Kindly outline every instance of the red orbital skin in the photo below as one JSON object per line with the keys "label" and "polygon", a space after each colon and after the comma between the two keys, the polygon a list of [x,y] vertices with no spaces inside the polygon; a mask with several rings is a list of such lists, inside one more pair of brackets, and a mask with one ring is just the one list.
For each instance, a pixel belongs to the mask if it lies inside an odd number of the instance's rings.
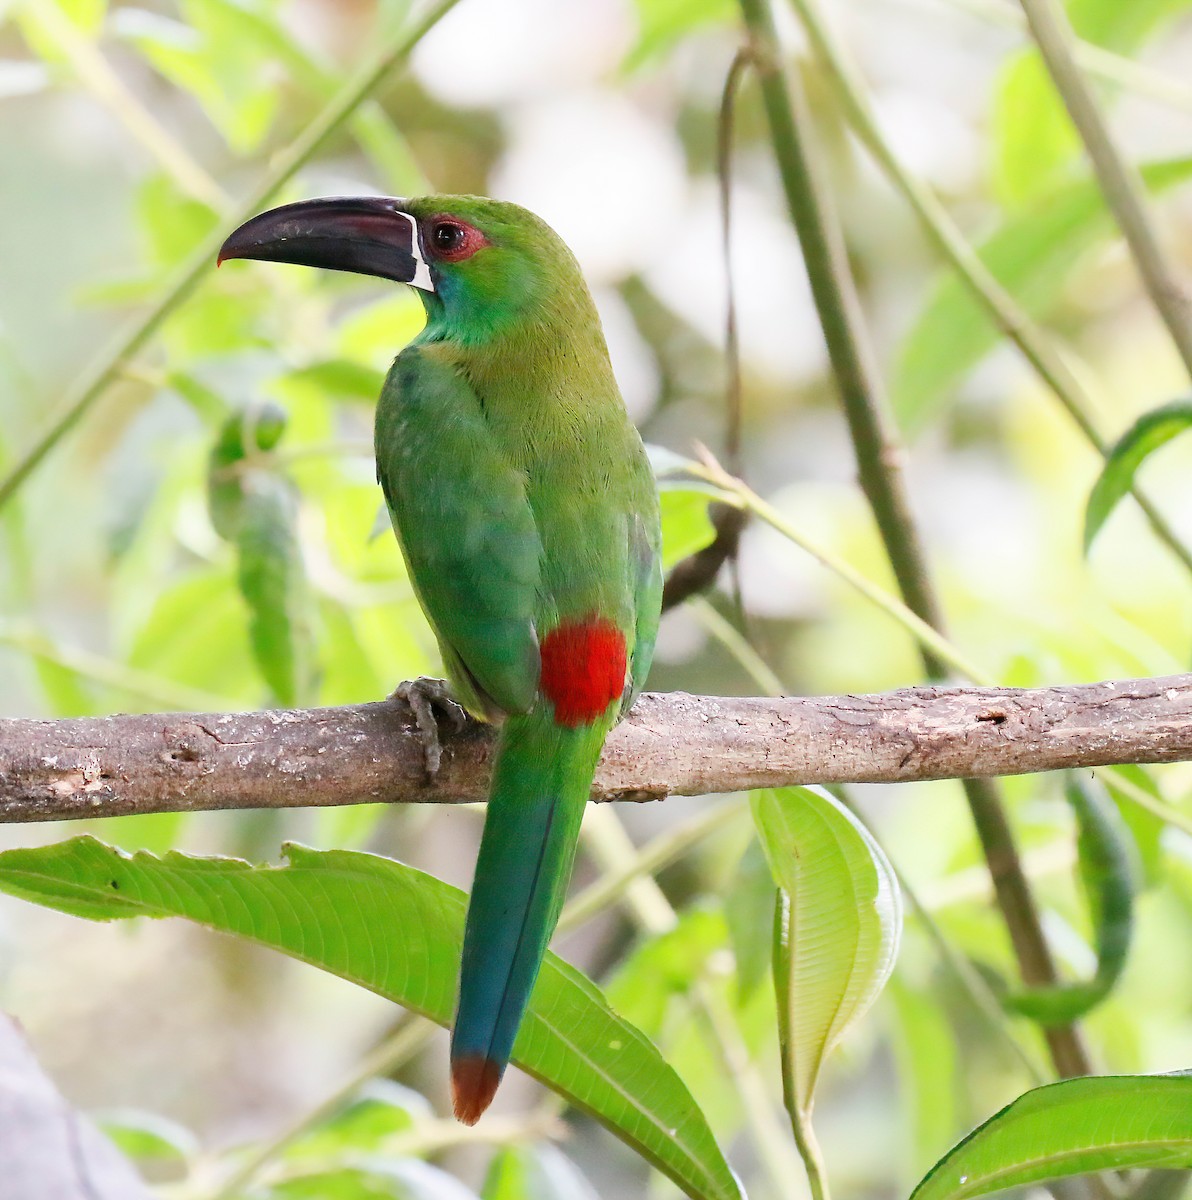
{"label": "red orbital skin", "polygon": [[593,722],[603,715],[611,703],[621,700],[626,682],[627,657],[625,637],[611,621],[592,616],[579,621],[561,623],[545,636],[540,647],[541,672],[540,691],[553,703],[555,723],[570,729]]}

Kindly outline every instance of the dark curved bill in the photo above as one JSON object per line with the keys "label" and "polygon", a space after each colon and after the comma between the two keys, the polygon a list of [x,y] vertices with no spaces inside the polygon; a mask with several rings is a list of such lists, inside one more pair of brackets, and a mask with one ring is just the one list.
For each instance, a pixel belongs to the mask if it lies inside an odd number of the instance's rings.
{"label": "dark curved bill", "polygon": [[220,250],[218,262],[233,258],[275,261],[376,276],[434,291],[431,275],[420,244],[417,220],[401,208],[401,200],[379,197],[331,197],[298,202],[272,209],[249,220],[230,235]]}

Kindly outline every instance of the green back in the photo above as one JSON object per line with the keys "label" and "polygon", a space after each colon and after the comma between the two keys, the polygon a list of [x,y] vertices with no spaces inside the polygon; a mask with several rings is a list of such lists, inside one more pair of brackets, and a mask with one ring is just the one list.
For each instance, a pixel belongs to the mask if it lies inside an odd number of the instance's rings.
{"label": "green back", "polygon": [[[657,494],[640,438],[624,410],[590,294],[569,251],[545,225],[534,225],[534,259],[528,259],[521,240],[501,259],[502,246],[485,251],[487,276],[436,278],[437,293],[425,296],[428,326],[391,368],[378,408],[376,439],[378,473],[416,592],[439,639],[448,675],[464,703],[479,715],[527,711],[538,684],[537,643],[560,619],[600,616],[615,623],[627,639],[633,696],[642,687],[653,654],[661,585]],[[437,198],[435,204],[456,213],[464,203],[460,198]],[[505,304],[493,299],[503,278],[511,294]]]}

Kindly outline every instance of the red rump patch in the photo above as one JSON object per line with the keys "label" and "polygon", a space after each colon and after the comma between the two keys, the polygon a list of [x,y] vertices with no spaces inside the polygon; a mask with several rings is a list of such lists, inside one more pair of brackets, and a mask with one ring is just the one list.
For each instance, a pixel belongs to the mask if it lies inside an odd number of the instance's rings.
{"label": "red rump patch", "polygon": [[543,639],[540,649],[541,667],[540,690],[554,705],[556,723],[569,728],[592,722],[602,716],[610,704],[622,697],[626,679],[627,659],[625,637],[609,620],[594,618],[560,624]]}

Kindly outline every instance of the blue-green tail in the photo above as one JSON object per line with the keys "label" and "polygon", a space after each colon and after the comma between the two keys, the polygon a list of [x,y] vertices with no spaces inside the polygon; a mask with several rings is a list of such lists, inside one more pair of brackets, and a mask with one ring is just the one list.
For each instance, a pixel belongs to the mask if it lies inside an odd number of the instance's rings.
{"label": "blue-green tail", "polygon": [[459,1000],[451,1045],[452,1087],[455,1115],[472,1125],[489,1105],[502,1076],[549,941],[555,927],[571,875],[579,829],[608,724],[602,722],[576,728],[560,728],[543,705],[527,714],[508,717],[500,732],[486,818],[467,917],[461,967]]}

